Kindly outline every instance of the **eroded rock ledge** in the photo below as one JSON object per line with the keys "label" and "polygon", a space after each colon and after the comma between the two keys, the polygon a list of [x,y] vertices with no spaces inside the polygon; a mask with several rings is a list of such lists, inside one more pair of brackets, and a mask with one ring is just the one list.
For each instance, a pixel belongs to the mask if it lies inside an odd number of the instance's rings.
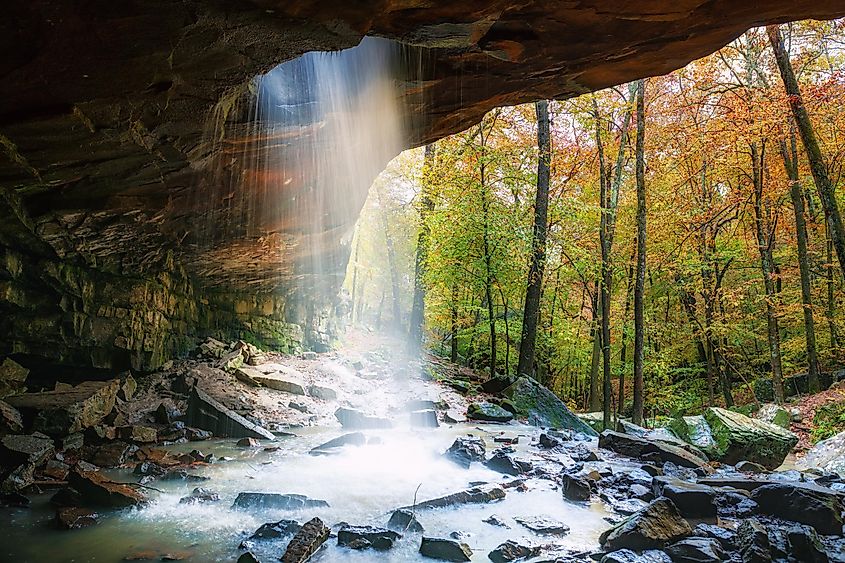
{"label": "eroded rock ledge", "polygon": [[[251,230],[208,212],[221,202],[206,202],[214,146],[204,141],[208,115],[257,75],[306,51],[352,47],[366,34],[388,37],[420,48],[411,59],[416,74],[399,93],[412,101],[407,146],[417,145],[463,129],[492,107],[544,98],[561,98],[644,76],[665,73],[720,47],[750,26],[811,17],[830,18],[845,14],[841,0],[771,0],[752,4],[722,0],[648,0],[631,5],[588,0],[577,2],[508,1],[426,2],[242,1],[203,0],[180,2],[162,0],[63,2],[10,0],[0,23],[0,238],[0,354],[30,355],[72,365],[149,369],[183,349],[194,335],[247,336],[265,332],[266,344],[298,337],[291,325],[319,326],[320,309],[310,299],[291,300],[298,274],[292,249],[301,224]],[[340,266],[345,263],[344,249],[328,243]],[[336,287],[342,267],[327,282]]]}

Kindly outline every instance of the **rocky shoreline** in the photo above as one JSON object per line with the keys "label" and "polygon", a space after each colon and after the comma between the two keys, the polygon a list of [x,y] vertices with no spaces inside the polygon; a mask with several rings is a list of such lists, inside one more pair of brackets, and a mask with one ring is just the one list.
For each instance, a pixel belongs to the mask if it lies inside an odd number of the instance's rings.
{"label": "rocky shoreline", "polygon": [[[717,408],[705,416],[716,437],[711,447],[626,424],[600,433],[568,410],[553,394],[532,379],[479,381],[438,374],[411,360],[398,365],[388,350],[351,357],[308,354],[295,358],[266,353],[244,342],[223,343],[208,339],[193,356],[137,381],[129,374],[110,380],[56,385],[53,390],[24,393],[20,384],[0,404],[2,423],[0,445],[2,505],[12,510],[28,506],[31,495],[51,491],[57,530],[75,530],[96,525],[103,514],[156,501],[157,484],[177,480],[193,489],[178,502],[185,506],[223,502],[203,469],[227,461],[203,450],[203,441],[224,436],[243,449],[270,452],[278,449],[278,440],[297,440],[296,432],[307,427],[340,426],[344,434],[309,449],[312,456],[331,456],[379,442],[377,433],[407,422],[411,428],[429,429],[446,426],[465,429],[442,454],[458,472],[481,466],[502,476],[496,481],[470,482],[466,488],[404,506],[385,506],[383,522],[328,523],[316,516],[301,522],[288,518],[263,524],[240,542],[240,562],[266,560],[267,545],[273,545],[282,561],[306,561],[331,543],[354,552],[372,552],[375,560],[404,542],[414,542],[421,557],[453,561],[474,561],[472,536],[459,529],[444,538],[426,531],[430,512],[489,505],[492,510],[506,499],[551,487],[559,491],[560,502],[582,507],[596,503],[608,510],[607,525],[593,549],[573,551],[561,543],[575,523],[542,514],[485,514],[483,524],[514,532],[511,538],[483,554],[491,561],[709,562],[714,561],[845,561],[843,530],[845,483],[842,475],[817,469],[776,471],[794,442],[788,434]],[[245,490],[235,498],[231,510],[251,512],[270,509],[304,514],[330,506],[325,500],[283,491],[272,493]],[[133,482],[120,482],[109,475],[110,468],[132,469]],[[536,429],[513,432],[512,421],[529,421]]]}

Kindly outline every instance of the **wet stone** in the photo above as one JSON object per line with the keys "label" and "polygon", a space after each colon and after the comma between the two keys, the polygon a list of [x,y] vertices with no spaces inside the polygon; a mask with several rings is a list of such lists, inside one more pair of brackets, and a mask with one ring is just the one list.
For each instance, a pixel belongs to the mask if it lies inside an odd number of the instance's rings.
{"label": "wet stone", "polygon": [[546,535],[564,535],[570,532],[570,528],[565,524],[547,517],[539,516],[526,516],[522,517],[516,517],[513,519],[526,528],[536,533]]}
{"label": "wet stone", "polygon": [[692,531],[689,525],[672,502],[665,498],[659,498],[652,502],[643,509],[601,535],[600,542],[605,549],[615,550],[625,548],[637,550],[657,548],[681,539],[689,535]]}
{"label": "wet stone", "polygon": [[354,446],[364,446],[367,442],[366,436],[360,432],[355,432],[346,434],[328,441],[310,450],[310,455],[325,455],[339,452],[340,448],[351,445]]}
{"label": "wet stone", "polygon": [[249,492],[243,492],[238,494],[233,504],[233,508],[243,508],[274,509],[291,510],[307,508],[313,508],[328,507],[329,503],[323,500],[316,499],[312,499],[304,495],[294,494],[261,493]]}
{"label": "wet stone", "polygon": [[464,467],[469,468],[470,464],[475,461],[483,462],[486,451],[484,443],[482,439],[474,436],[466,436],[457,438],[446,452],[446,457]]}
{"label": "wet stone", "polygon": [[585,479],[569,474],[562,474],[562,492],[564,497],[569,500],[578,502],[581,501],[589,501],[591,494],[591,488],[589,482]]}
{"label": "wet stone", "polygon": [[718,540],[711,538],[687,538],[666,547],[665,551],[671,558],[674,563],[718,563],[726,560],[727,557]]}
{"label": "wet stone", "polygon": [[604,555],[599,563],[672,563],[671,558],[665,552],[657,550],[647,550],[637,553],[629,549],[621,549]]}
{"label": "wet stone", "polygon": [[665,476],[653,478],[653,492],[656,497],[664,496],[672,501],[684,517],[691,518],[706,518],[715,517],[718,511],[715,502],[717,492],[710,486],[692,483]]}
{"label": "wet stone", "polygon": [[198,504],[203,503],[216,502],[220,500],[219,494],[216,492],[202,487],[194,488],[191,494],[180,499],[180,504]]}
{"label": "wet stone", "polygon": [[253,448],[257,448],[261,446],[259,441],[250,437],[240,438],[236,444],[238,447]]}
{"label": "wet stone", "polygon": [[[433,499],[417,503],[416,509],[425,509],[438,508],[466,504],[480,504],[493,502],[505,498],[506,493],[502,487],[493,485],[482,485]],[[413,507],[402,507],[409,510]]]}
{"label": "wet stone", "polygon": [[80,505],[84,502],[81,496],[76,490],[70,488],[59,489],[51,498],[49,502],[55,506],[66,507],[75,507]]}
{"label": "wet stone", "polygon": [[736,542],[739,548],[743,563],[766,563],[772,560],[770,552],[771,544],[769,536],[765,526],[763,526],[756,518],[750,518],[742,522],[737,530],[737,538]]}
{"label": "wet stone", "polygon": [[531,463],[527,461],[515,459],[511,454],[513,449],[508,447],[495,450],[490,458],[485,461],[484,465],[490,469],[508,475],[516,476],[531,471],[532,467]]}
{"label": "wet stone", "polygon": [[495,404],[487,402],[481,403],[471,403],[467,409],[467,417],[474,420],[504,423],[513,420],[514,414]]}
{"label": "wet stone", "polygon": [[237,560],[237,563],[261,563],[257,556],[248,550],[247,552],[242,554]]}
{"label": "wet stone", "polygon": [[273,539],[295,535],[302,527],[299,523],[293,520],[283,519],[276,522],[272,522],[266,523],[261,526],[250,536],[249,540],[264,539]]}
{"label": "wet stone", "polygon": [[111,481],[98,472],[81,470],[77,468],[69,474],[69,485],[77,490],[86,505],[101,506],[119,508],[137,505],[145,502],[146,497],[136,489],[126,484]]}
{"label": "wet stone", "polygon": [[84,508],[69,507],[60,509],[56,513],[56,522],[59,528],[68,530],[85,528],[97,524],[99,516],[97,512]]}
{"label": "wet stone", "polygon": [[737,535],[735,531],[716,525],[703,523],[699,523],[693,530],[692,535],[699,537],[708,537],[718,540],[721,545],[725,550],[732,551],[737,550]]}
{"label": "wet stone", "polygon": [[25,508],[30,506],[31,502],[29,498],[22,494],[15,492],[9,493],[0,493],[0,507],[4,507]]}
{"label": "wet stone", "polygon": [[843,535],[843,505],[840,495],[829,489],[814,485],[780,483],[767,485],[755,489],[752,494],[752,498],[758,505],[761,513],[779,517],[811,526],[819,533],[825,535]]}
{"label": "wet stone", "polygon": [[330,530],[320,519],[315,517],[304,524],[291,540],[281,558],[282,563],[303,563],[309,559],[322,545],[330,537]]}
{"label": "wet stone", "polygon": [[413,427],[424,428],[435,428],[439,427],[436,410],[421,410],[410,412],[410,422]]}
{"label": "wet stone", "polygon": [[494,514],[481,521],[490,525],[505,528],[510,530],[510,526],[498,515]]}
{"label": "wet stone", "polygon": [[468,545],[451,539],[439,538],[423,537],[419,551],[419,553],[425,557],[447,561],[460,562],[467,562],[471,560],[472,552]]}
{"label": "wet stone", "polygon": [[425,530],[423,526],[417,519],[415,515],[412,511],[404,509],[398,509],[392,513],[387,525],[388,528],[401,532],[421,533]]}
{"label": "wet stone", "polygon": [[367,415],[360,411],[343,407],[335,411],[335,416],[344,428],[370,429],[393,428],[392,422],[386,419]]}
{"label": "wet stone", "polygon": [[362,549],[371,548],[377,550],[387,550],[393,547],[395,541],[401,538],[401,534],[388,529],[369,526],[348,526],[340,529],[337,534],[338,540],[338,545],[350,547],[354,549]]}
{"label": "wet stone", "polygon": [[498,546],[488,554],[488,558],[495,563],[507,563],[521,559],[537,556],[540,552],[542,548],[518,543],[512,540],[508,540]]}

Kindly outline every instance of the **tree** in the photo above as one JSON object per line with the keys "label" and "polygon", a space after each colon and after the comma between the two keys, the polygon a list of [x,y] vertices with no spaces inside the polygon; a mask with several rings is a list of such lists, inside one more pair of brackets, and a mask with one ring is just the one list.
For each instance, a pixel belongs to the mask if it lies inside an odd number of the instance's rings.
{"label": "tree", "polygon": [[823,209],[830,227],[830,237],[838,258],[843,274],[845,274],[845,231],[835,194],[821,150],[818,143],[813,125],[805,106],[801,91],[777,25],[771,25],[766,28],[788,98],[789,104],[803,143]]}
{"label": "tree", "polygon": [[550,120],[547,100],[536,101],[538,155],[536,196],[535,200],[531,258],[524,307],[522,331],[517,372],[520,375],[532,375],[533,371],[542,286],[546,255],[547,218],[549,199],[551,149],[550,130]]}
{"label": "tree", "polygon": [[643,425],[643,374],[644,352],[644,292],[646,265],[646,196],[644,155],[645,133],[645,119],[644,100],[645,80],[638,80],[636,86],[636,121],[637,125],[636,134],[636,174],[637,208],[636,216],[637,230],[637,253],[634,292],[634,354],[633,413],[632,418],[633,424]]}
{"label": "tree", "polygon": [[419,232],[417,241],[414,278],[414,290],[410,320],[409,335],[411,346],[416,349],[421,345],[423,338],[423,332],[425,305],[425,272],[427,264],[428,242],[430,235],[430,228],[428,224],[428,216],[434,208],[434,202],[432,198],[430,186],[433,181],[432,172],[435,149],[433,144],[427,144],[425,148],[425,152],[419,206]]}

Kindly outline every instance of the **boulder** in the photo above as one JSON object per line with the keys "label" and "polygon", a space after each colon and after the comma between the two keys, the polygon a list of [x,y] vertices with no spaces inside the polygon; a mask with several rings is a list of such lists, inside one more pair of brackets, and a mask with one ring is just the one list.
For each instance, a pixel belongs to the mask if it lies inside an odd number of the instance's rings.
{"label": "boulder", "polygon": [[11,395],[16,395],[26,392],[25,382],[30,371],[10,358],[5,358],[2,364],[0,364],[0,400]]}
{"label": "boulder", "polygon": [[527,472],[531,470],[532,466],[530,462],[516,459],[512,456],[513,450],[511,447],[506,447],[495,450],[490,458],[485,461],[484,465],[490,469],[507,475],[516,476]]}
{"label": "boulder", "polygon": [[715,444],[707,453],[721,462],[733,465],[744,460],[760,464],[768,469],[774,469],[781,465],[786,456],[797,443],[798,439],[796,435],[778,426],[737,413],[716,407],[711,407],[705,413],[705,417],[712,431]]}
{"label": "boulder", "polygon": [[157,431],[154,427],[139,425],[132,425],[130,426],[123,426],[116,429],[117,436],[124,440],[137,443],[152,443],[157,441]]}
{"label": "boulder", "polygon": [[242,438],[236,442],[236,446],[240,447],[249,448],[256,448],[260,447],[260,442],[254,438],[248,437],[244,437],[246,438]]}
{"label": "boulder", "polygon": [[440,508],[458,505],[469,504],[477,504],[488,503],[504,499],[506,494],[503,488],[497,485],[482,485],[433,499],[428,500],[418,503],[414,506],[401,507],[406,510]]}
{"label": "boulder", "polygon": [[790,427],[791,419],[792,418],[790,412],[776,404],[770,403],[762,404],[760,408],[754,415],[754,418],[787,429]]}
{"label": "boulder", "polygon": [[31,435],[8,435],[0,438],[0,493],[13,493],[26,487],[33,483],[35,469],[47,461],[55,451],[52,439],[39,433]]}
{"label": "boulder", "polygon": [[636,550],[660,548],[667,544],[673,543],[689,535],[693,530],[672,502],[665,498],[657,498],[643,509],[600,535],[600,541],[604,549],[613,551],[626,548]]}
{"label": "boulder", "polygon": [[268,430],[253,423],[222,405],[196,386],[194,386],[188,402],[187,425],[212,432],[214,435],[233,438],[250,437],[260,439],[274,440],[275,436]]}
{"label": "boulder", "polygon": [[471,463],[475,461],[480,462],[484,460],[486,449],[483,439],[473,436],[464,436],[457,438],[445,453],[446,457],[464,467],[469,468]]}
{"label": "boulder", "polygon": [[811,563],[829,563],[829,558],[826,549],[815,530],[809,526],[795,525],[787,529],[786,533],[789,546],[789,552],[790,560]]}
{"label": "boulder", "polygon": [[116,440],[93,448],[84,456],[86,460],[99,467],[117,467],[123,465],[134,452],[137,451],[137,447],[123,441]]}
{"label": "boulder", "polygon": [[561,536],[569,533],[570,527],[562,522],[543,516],[518,516],[513,519],[526,528],[537,534],[546,535],[552,535]]}
{"label": "boulder", "polygon": [[726,551],[735,551],[737,548],[737,535],[736,531],[727,528],[712,524],[702,523],[698,523],[693,530],[692,535],[698,537],[709,537],[717,540]]}
{"label": "boulder", "polygon": [[511,421],[514,417],[513,413],[506,410],[499,406],[489,402],[483,402],[479,403],[473,402],[467,407],[467,416],[469,419],[488,422],[497,422],[502,423]]}
{"label": "boulder", "polygon": [[295,509],[328,507],[329,503],[323,500],[316,499],[312,499],[304,495],[294,494],[261,493],[255,492],[241,492],[237,496],[233,504],[233,508],[247,509],[251,508],[266,509],[297,510]]}
{"label": "boulder", "polygon": [[355,432],[343,435],[328,441],[311,449],[309,453],[312,455],[327,455],[339,452],[340,449],[346,446],[366,446],[367,440],[364,434],[360,432]]}
{"label": "boulder", "polygon": [[845,509],[840,494],[823,487],[801,483],[772,483],[757,488],[752,492],[751,497],[759,506],[759,511],[763,514],[774,516],[811,526],[819,533],[825,535],[843,535],[843,518],[842,514]]}
{"label": "boulder", "polygon": [[12,396],[6,399],[9,404],[19,410],[25,419],[33,420],[32,429],[56,437],[62,437],[99,424],[113,410],[120,382],[117,378],[107,382],[97,381],[84,382],[74,387],[58,390]]}
{"label": "boulder", "polygon": [[85,528],[97,524],[99,516],[97,512],[85,508],[71,507],[67,507],[57,510],[56,515],[56,522],[59,528],[68,530]]}
{"label": "boulder", "polygon": [[768,473],[767,469],[759,464],[747,461],[741,461],[735,465],[736,470],[744,473],[761,474]]}
{"label": "boulder", "polygon": [[647,440],[605,429],[599,437],[599,447],[610,450],[625,456],[641,459],[645,461],[658,461],[662,463],[670,462],[682,467],[693,468],[703,467],[707,461],[679,447],[664,443]]}
{"label": "boulder", "polygon": [[284,519],[279,521],[266,523],[261,526],[248,538],[252,540],[259,539],[273,539],[295,535],[302,527],[299,523],[293,520]]}
{"label": "boulder", "polygon": [[798,468],[803,470],[812,469],[817,469],[829,473],[836,473],[845,478],[845,430],[831,437],[819,442],[804,455],[797,463]]}
{"label": "boulder", "polygon": [[597,433],[580,419],[551,391],[530,377],[520,377],[509,387],[502,392],[513,402],[519,416],[527,417],[530,424],[558,429],[570,429],[581,432],[594,437]]}
{"label": "boulder", "polygon": [[710,427],[703,415],[677,417],[669,423],[669,428],[681,439],[706,452],[715,446],[715,444]]}
{"label": "boulder", "polygon": [[652,487],[655,497],[665,497],[671,500],[684,518],[711,518],[717,516],[716,491],[710,486],[688,482],[676,478],[665,476],[653,477]]}
{"label": "boulder", "polygon": [[587,479],[567,473],[562,474],[562,494],[568,500],[577,502],[590,500],[591,494],[591,488]]}
{"label": "boulder", "polygon": [[366,415],[360,411],[344,407],[340,407],[334,412],[335,416],[344,428],[363,429],[376,429],[393,428],[392,422],[387,419]]}
{"label": "boulder", "polygon": [[311,385],[307,387],[308,395],[317,399],[327,401],[332,401],[337,399],[337,392],[333,389],[326,387],[315,385]]}
{"label": "boulder", "polygon": [[671,558],[673,563],[719,563],[727,560],[728,557],[718,540],[711,538],[687,538],[666,547],[665,551]]}
{"label": "boulder", "polygon": [[488,558],[495,563],[507,563],[518,560],[536,556],[541,552],[541,548],[537,546],[532,546],[519,543],[512,540],[508,540],[498,546],[488,554]]}
{"label": "boulder", "polygon": [[397,509],[392,513],[387,525],[388,528],[398,531],[402,533],[408,532],[415,533],[422,533],[425,529],[417,519],[415,515],[411,510],[403,509]]}
{"label": "boulder", "polygon": [[303,563],[309,559],[322,545],[330,537],[330,530],[320,519],[315,517],[305,523],[289,542],[284,553],[281,558],[282,563]]}
{"label": "boulder", "polygon": [[425,557],[447,561],[458,562],[467,562],[471,560],[472,552],[468,545],[451,539],[439,538],[423,537],[419,551],[420,554]]}
{"label": "boulder", "polygon": [[389,529],[370,526],[344,526],[338,531],[337,535],[338,545],[349,547],[356,549],[366,549],[370,548],[381,551],[391,549],[396,541],[402,537],[402,535]]}
{"label": "boulder", "polygon": [[110,480],[97,471],[88,471],[77,468],[69,473],[68,479],[69,485],[79,493],[85,505],[119,508],[138,505],[146,501],[146,497],[138,490],[124,483],[118,483]]}
{"label": "boulder", "polygon": [[261,563],[259,558],[255,554],[250,551],[247,551],[239,556],[236,563]]}
{"label": "boulder", "polygon": [[251,387],[259,387],[262,385],[257,380],[255,376],[261,376],[265,374],[253,367],[247,366],[239,366],[232,371],[237,380]]}
{"label": "boulder", "polygon": [[421,428],[435,428],[439,427],[439,424],[436,411],[431,409],[424,410],[412,411],[410,414],[410,420],[411,426]]}
{"label": "boulder", "polygon": [[490,394],[498,394],[514,383],[514,379],[510,377],[498,375],[481,383],[480,388],[482,392]]}
{"label": "boulder", "polygon": [[770,539],[766,527],[761,524],[756,518],[750,518],[742,521],[737,530],[736,541],[741,557],[743,563],[770,563],[772,560]]}
{"label": "boulder", "polygon": [[20,434],[23,430],[23,421],[19,411],[4,401],[0,400],[0,435],[5,434]]}

